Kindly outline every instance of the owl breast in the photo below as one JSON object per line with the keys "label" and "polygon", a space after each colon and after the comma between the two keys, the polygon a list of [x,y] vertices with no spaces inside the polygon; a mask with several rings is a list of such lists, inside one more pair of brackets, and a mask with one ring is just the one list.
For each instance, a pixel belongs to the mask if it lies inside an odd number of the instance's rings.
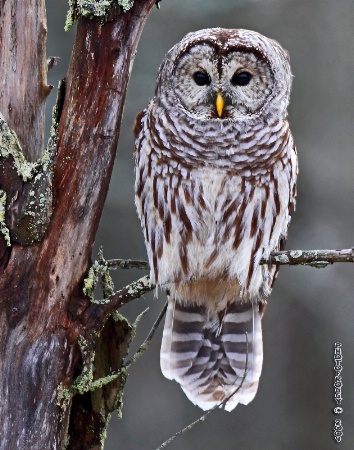
{"label": "owl breast", "polygon": [[[231,123],[209,130],[210,142],[206,133],[201,133],[199,138],[192,146],[188,141],[189,132],[197,132],[196,126],[186,120],[178,137],[171,138],[166,133],[166,123],[160,123],[147,114],[143,121],[143,130],[137,142],[137,178],[136,186],[138,211],[142,219],[151,267],[151,281],[168,290],[181,289],[180,285],[191,284],[201,280],[233,281],[240,284],[241,297],[260,302],[269,295],[275,270],[259,264],[261,257],[278,248],[281,240],[286,234],[289,221],[289,202],[292,195],[291,173],[285,169],[292,157],[293,142],[286,122],[273,128],[278,132],[265,137],[264,124],[257,135],[252,126],[252,135],[243,130],[243,139],[236,140],[240,130]],[[225,127],[228,135],[234,135],[234,141],[225,145]],[[154,112],[153,117],[158,118],[162,116]]]}

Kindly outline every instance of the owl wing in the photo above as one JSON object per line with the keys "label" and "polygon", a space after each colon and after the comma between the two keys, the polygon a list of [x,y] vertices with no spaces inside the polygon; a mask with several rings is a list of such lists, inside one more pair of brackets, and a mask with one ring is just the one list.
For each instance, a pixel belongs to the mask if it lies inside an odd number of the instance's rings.
{"label": "owl wing", "polygon": [[[265,255],[268,256],[271,251],[283,251],[286,245],[288,234],[288,229],[291,219],[292,214],[295,210],[296,206],[297,186],[296,182],[298,174],[298,161],[297,150],[290,130],[288,130],[287,150],[285,153],[288,157],[282,161],[283,169],[283,175],[281,183],[284,185],[284,189],[280,186],[281,190],[285,192],[285,196],[287,199],[287,209],[284,214],[286,220],[284,222],[282,227],[278,233],[278,238],[273,245],[269,252]],[[267,268],[270,281],[270,288],[272,288],[279,272],[279,265],[274,265]],[[263,315],[265,310],[266,304],[261,308],[261,314]],[[279,189],[279,180],[277,180],[277,189]]]}
{"label": "owl wing", "polygon": [[144,111],[139,112],[136,117],[133,126],[133,134],[135,139],[139,139],[138,138],[143,129],[143,120],[146,113],[146,110],[142,110]]}
{"label": "owl wing", "polygon": [[[135,182],[135,203],[144,234],[146,247],[150,266],[150,280],[152,284],[159,285],[159,267],[164,266],[161,262],[161,257],[167,246],[171,247],[170,239],[173,213],[170,210],[174,208],[171,204],[172,193],[170,193],[167,200],[167,194],[165,182],[165,174],[159,173],[159,167],[157,163],[157,157],[153,150],[159,145],[155,142],[158,137],[156,132],[152,135],[151,130],[154,126],[154,117],[150,109],[154,107],[154,100],[152,100],[149,106],[143,112],[139,113],[135,121],[134,130],[136,134],[135,147],[135,157],[136,161],[135,168],[136,175]],[[168,267],[165,267],[165,271],[168,272]]]}

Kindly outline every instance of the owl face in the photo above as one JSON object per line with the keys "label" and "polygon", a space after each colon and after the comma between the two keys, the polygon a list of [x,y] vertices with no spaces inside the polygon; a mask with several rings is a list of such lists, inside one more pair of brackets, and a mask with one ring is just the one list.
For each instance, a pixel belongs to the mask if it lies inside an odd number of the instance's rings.
{"label": "owl face", "polygon": [[188,115],[200,120],[221,120],[240,119],[260,115],[266,109],[284,113],[288,104],[291,82],[291,74],[287,55],[277,42],[251,31],[245,30],[208,29],[187,35],[178,45],[171,49],[161,70],[160,77],[165,78],[170,90],[169,99],[174,105],[181,108]]}
{"label": "owl face", "polygon": [[179,101],[189,112],[196,116],[212,118],[235,118],[240,115],[253,114],[260,111],[271,93],[274,86],[274,79],[270,65],[260,54],[239,50],[231,51],[226,55],[220,55],[220,49],[212,47],[207,44],[201,44],[193,47],[179,59],[175,69],[174,88]]}

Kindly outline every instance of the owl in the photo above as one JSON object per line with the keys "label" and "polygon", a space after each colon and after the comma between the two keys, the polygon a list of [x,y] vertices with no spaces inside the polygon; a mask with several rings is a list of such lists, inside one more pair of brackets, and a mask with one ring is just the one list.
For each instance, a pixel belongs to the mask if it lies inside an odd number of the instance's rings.
{"label": "owl", "polygon": [[151,271],[151,283],[168,294],[168,304],[160,354],[161,370],[165,377],[176,380],[190,400],[205,411],[221,404],[228,411],[233,410],[238,403],[247,404],[254,398],[258,387],[263,358],[261,319],[277,273],[276,265],[260,265],[261,258],[283,248],[296,195],[297,155],[287,118],[292,78],[287,52],[275,41],[253,31],[215,28],[189,33],[167,53],[160,67],[154,97],[145,110],[138,115],[134,126],[135,138],[136,180],[135,184],[136,204],[144,235]]}

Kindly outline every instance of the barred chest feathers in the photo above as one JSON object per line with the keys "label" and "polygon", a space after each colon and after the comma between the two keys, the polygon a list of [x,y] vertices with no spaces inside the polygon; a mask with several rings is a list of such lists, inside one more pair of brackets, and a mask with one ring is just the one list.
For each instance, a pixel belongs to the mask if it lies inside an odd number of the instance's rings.
{"label": "barred chest feathers", "polygon": [[[173,284],[189,283],[202,279],[215,280],[236,280],[240,283],[241,297],[249,301],[262,301],[269,295],[274,276],[274,268],[258,264],[262,256],[267,256],[279,247],[281,240],[285,238],[290,220],[289,206],[295,187],[293,181],[293,171],[287,167],[292,158],[293,141],[286,120],[278,128],[277,139],[267,133],[268,140],[264,139],[264,123],[258,135],[252,128],[252,152],[248,148],[249,141],[236,140],[225,148],[224,134],[236,136],[240,133],[238,125],[233,123],[212,130],[212,143],[201,133],[201,140],[190,149],[185,149],[186,137],[191,126],[190,121],[183,123],[178,139],[165,139],[162,148],[156,145],[156,133],[163,140],[166,126],[158,121],[153,123],[155,132],[151,133],[151,114],[146,114],[142,124],[142,131],[137,140],[138,156],[136,191],[140,194],[135,201],[142,221],[151,268],[151,282],[166,290],[172,291],[177,287]],[[159,117],[152,102],[150,107],[154,113],[153,117]],[[198,127],[193,125],[194,133],[198,133]],[[208,148],[208,158],[204,147]],[[180,156],[185,151],[185,158]],[[243,134],[247,138],[247,130]]]}

